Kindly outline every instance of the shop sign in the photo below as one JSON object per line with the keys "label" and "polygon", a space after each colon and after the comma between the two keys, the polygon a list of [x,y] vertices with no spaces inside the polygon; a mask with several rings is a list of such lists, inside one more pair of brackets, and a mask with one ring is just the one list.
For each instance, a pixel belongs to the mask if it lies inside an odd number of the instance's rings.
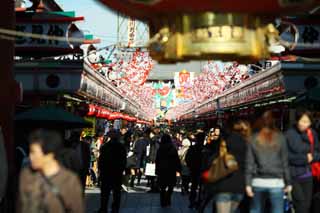
{"label": "shop sign", "polygon": [[[20,36],[16,40],[16,47],[53,47],[66,48],[70,48],[70,45],[67,39],[67,35],[68,29],[70,23],[37,23],[31,24],[27,23],[29,24],[17,24],[16,29],[18,32],[22,32],[27,34],[31,34],[37,36],[37,38]],[[50,36],[59,37],[61,40],[54,40],[48,39],[48,37],[52,37]],[[65,37],[66,39],[62,40],[61,37]]]}
{"label": "shop sign", "polygon": [[221,98],[220,99],[220,103],[222,108],[233,106],[254,101],[274,95],[280,93],[284,91],[284,85],[280,76],[274,76],[270,78],[269,79],[258,82],[251,86],[245,88],[241,88],[241,89]]}

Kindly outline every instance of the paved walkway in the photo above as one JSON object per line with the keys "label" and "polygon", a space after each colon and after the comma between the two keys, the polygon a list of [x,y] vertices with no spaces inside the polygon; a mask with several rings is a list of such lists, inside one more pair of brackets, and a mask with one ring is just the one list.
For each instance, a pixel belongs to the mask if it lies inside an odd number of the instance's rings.
{"label": "paved walkway", "polygon": [[[172,206],[169,208],[160,208],[159,194],[146,193],[147,188],[143,187],[138,187],[133,191],[127,192],[123,192],[122,196],[121,209],[120,213],[196,213],[197,211],[188,209],[188,196],[183,196],[177,189],[174,193],[172,201]],[[100,189],[87,189],[86,192],[87,209],[87,213],[94,213],[98,210],[100,206],[99,202],[100,198]],[[208,208],[206,212],[207,213],[211,212]]]}

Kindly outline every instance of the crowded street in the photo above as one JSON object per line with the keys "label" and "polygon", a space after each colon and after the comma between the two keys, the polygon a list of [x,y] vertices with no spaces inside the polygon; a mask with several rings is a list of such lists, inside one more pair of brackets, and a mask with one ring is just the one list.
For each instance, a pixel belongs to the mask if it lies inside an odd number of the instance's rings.
{"label": "crowded street", "polygon": [[320,0],[72,0],[1,0],[0,17],[0,213],[320,213]]}

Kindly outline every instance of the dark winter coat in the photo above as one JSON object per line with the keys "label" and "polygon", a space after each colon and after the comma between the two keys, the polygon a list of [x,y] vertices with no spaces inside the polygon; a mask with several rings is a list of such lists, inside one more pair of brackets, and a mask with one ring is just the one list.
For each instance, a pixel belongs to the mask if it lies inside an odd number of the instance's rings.
{"label": "dark winter coat", "polygon": [[192,145],[189,149],[186,155],[186,163],[189,169],[190,169],[191,175],[200,177],[201,170],[202,158],[203,145],[201,144],[195,144],[197,145]]}
{"label": "dark winter coat", "polygon": [[146,158],[146,153],[147,147],[149,144],[149,140],[145,138],[140,138],[135,142],[134,149],[134,153],[136,157],[137,161],[136,166],[136,168],[144,168],[144,166]]}
{"label": "dark winter coat", "polygon": [[114,186],[121,185],[123,173],[126,167],[126,150],[123,144],[115,140],[107,143],[103,145],[100,149],[100,156],[98,162],[98,167],[100,172],[100,176],[102,183],[105,183],[109,185]]}
{"label": "dark winter coat", "polygon": [[[290,170],[292,178],[296,178],[305,174],[311,171],[311,167],[309,162],[308,164],[307,154],[311,152],[311,148],[309,139],[308,138],[307,133],[303,133],[299,132],[297,128],[295,127],[290,129],[285,133],[288,149]],[[318,161],[320,160],[318,135],[317,134],[314,130],[312,130],[314,137],[315,144],[314,161]]]}
{"label": "dark winter coat", "polygon": [[176,172],[181,172],[181,165],[177,150],[176,150],[175,146],[171,143],[168,143],[164,144],[160,144],[159,151],[158,149],[156,160],[156,174],[158,175],[159,181],[159,185],[162,186],[175,186],[177,181],[176,176]]}
{"label": "dark winter coat", "polygon": [[159,146],[160,138],[159,136],[153,136],[155,137],[151,138],[150,143],[150,149],[148,159],[147,157],[148,162],[155,162],[156,160],[157,151],[158,151],[160,144]]}

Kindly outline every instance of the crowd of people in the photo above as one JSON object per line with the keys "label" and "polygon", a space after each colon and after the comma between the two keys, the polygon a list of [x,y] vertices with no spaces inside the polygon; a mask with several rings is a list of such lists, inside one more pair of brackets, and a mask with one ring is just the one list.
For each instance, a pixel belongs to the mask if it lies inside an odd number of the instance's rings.
{"label": "crowd of people", "polygon": [[101,204],[99,212],[108,212],[111,193],[113,197],[111,208],[114,213],[119,212],[121,204],[121,195],[123,191],[134,190],[136,186],[145,184],[149,189],[148,193],[159,193],[159,204],[164,208],[169,208],[172,203],[172,195],[175,188],[181,189],[181,194],[189,199],[189,208],[201,213],[209,208],[218,213],[246,212],[255,213],[268,211],[273,213],[290,212],[293,208],[296,213],[319,212],[320,182],[320,150],[317,133],[312,127],[312,114],[307,111],[299,111],[296,116],[296,124],[284,133],[277,129],[276,123],[271,111],[265,111],[257,120],[253,129],[249,121],[235,119],[224,126],[215,125],[207,130],[202,128],[186,129],[158,127],[131,128],[123,127],[119,130],[110,129],[106,135],[102,134],[95,138],[84,136],[76,131],[67,137],[57,130],[47,129],[36,129],[28,135],[29,155],[24,155],[19,147],[21,168],[17,212],[84,212],[84,190],[88,182],[101,188]]}

